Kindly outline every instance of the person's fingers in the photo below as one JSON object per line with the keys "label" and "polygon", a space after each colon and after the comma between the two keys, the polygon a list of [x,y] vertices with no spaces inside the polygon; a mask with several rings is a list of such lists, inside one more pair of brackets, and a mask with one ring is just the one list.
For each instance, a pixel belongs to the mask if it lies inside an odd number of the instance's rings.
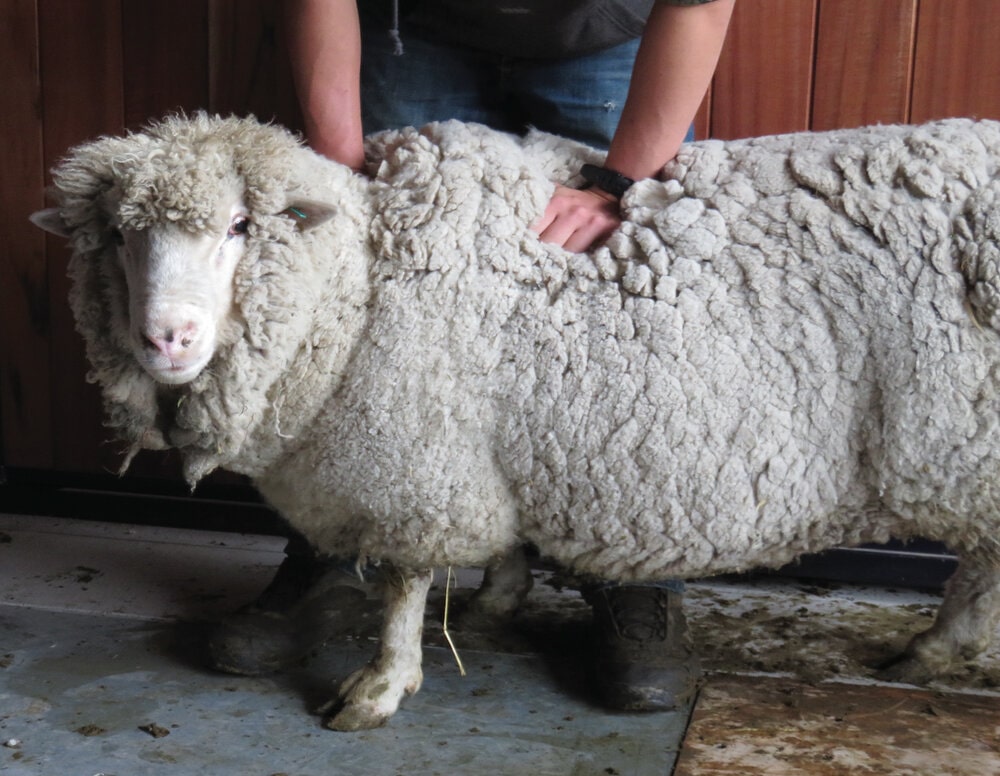
{"label": "person's fingers", "polygon": [[543,241],[558,245],[572,251],[583,251],[604,240],[620,225],[617,200],[607,197],[596,191],[570,189],[558,186],[543,215],[532,227]]}

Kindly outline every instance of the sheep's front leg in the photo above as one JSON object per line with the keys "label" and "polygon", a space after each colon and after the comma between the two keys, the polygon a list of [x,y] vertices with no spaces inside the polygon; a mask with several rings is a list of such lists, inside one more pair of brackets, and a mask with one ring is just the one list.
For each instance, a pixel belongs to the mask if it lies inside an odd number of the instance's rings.
{"label": "sheep's front leg", "polygon": [[432,578],[432,571],[405,571],[389,568],[383,576],[383,622],[381,638],[375,657],[363,668],[355,672],[344,681],[339,690],[339,711],[325,721],[325,725],[333,730],[352,731],[382,726],[397,709],[403,696],[415,694],[422,682],[421,657],[421,640],[426,601]]}
{"label": "sheep's front leg", "polygon": [[936,676],[944,674],[961,663],[976,656],[988,647],[1000,622],[1000,569],[993,563],[971,558],[963,560],[947,585],[944,598],[934,623],[929,629],[915,636],[900,657],[882,668],[878,676],[887,680],[921,684]]}

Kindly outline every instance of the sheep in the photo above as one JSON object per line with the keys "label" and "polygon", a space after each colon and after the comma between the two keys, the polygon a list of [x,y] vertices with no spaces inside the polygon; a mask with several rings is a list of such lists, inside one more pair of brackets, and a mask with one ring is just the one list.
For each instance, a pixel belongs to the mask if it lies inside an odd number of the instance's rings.
{"label": "sheep", "polygon": [[986,649],[1000,619],[1000,521],[995,487],[1000,471],[1000,177],[1000,123],[966,120],[687,144],[659,179],[635,183],[622,200],[623,223],[606,245],[578,255],[541,242],[532,230],[557,180],[572,181],[582,162],[601,163],[600,152],[538,132],[519,137],[453,121],[369,137],[370,179],[320,157],[281,127],[200,114],[169,117],[125,138],[103,138],[74,149],[53,173],[59,207],[36,214],[36,223],[72,238],[70,302],[113,428],[128,445],[124,467],[139,449],[178,448],[191,486],[217,466],[248,475],[266,499],[322,550],[377,560],[385,571],[384,625],[375,658],[343,682],[326,725],[349,731],[382,725],[421,683],[421,620],[433,567],[488,565],[525,542],[576,574],[621,581],[685,578],[777,566],[828,547],[921,536],[946,543],[961,559],[932,628],[914,637],[885,676],[923,682]]}

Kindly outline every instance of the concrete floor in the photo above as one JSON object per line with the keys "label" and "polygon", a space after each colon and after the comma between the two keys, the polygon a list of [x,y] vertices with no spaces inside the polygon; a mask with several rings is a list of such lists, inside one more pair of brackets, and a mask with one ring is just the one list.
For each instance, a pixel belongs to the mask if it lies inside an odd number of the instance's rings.
{"label": "concrete floor", "polygon": [[[493,633],[452,633],[469,675],[462,678],[440,635],[440,584],[427,613],[424,686],[383,729],[352,734],[325,731],[312,708],[327,698],[338,680],[370,656],[377,619],[359,623],[287,675],[249,679],[210,672],[203,665],[204,626],[257,596],[282,560],[282,542],[275,538],[0,514],[0,773],[12,776],[126,776],[204,774],[319,776],[323,774],[671,774],[681,748],[691,710],[651,715],[613,714],[594,704],[587,680],[588,611],[579,596],[542,571],[524,613],[504,630]],[[921,593],[775,580],[753,584],[719,581],[690,585],[685,605],[709,677],[743,677],[751,685],[784,677],[838,695],[833,681],[871,687],[868,665],[900,648],[912,632],[927,625],[939,598]],[[974,699],[976,715],[997,708],[995,733],[978,734],[974,770],[963,771],[960,756],[952,773],[1000,774],[1000,652],[996,647],[972,668],[936,689]],[[718,765],[702,766],[697,745],[685,762],[685,774],[716,774]],[[455,596],[458,602],[479,582],[477,573],[463,570]],[[872,773],[941,773],[887,766]],[[711,740],[712,731],[699,731],[698,741]]]}
{"label": "concrete floor", "polygon": [[[504,643],[502,652],[465,647],[461,635],[454,634],[468,676],[461,677],[450,651],[436,645],[426,648],[424,688],[382,729],[352,735],[323,729],[310,707],[326,699],[338,680],[366,661],[374,646],[370,635],[335,644],[291,674],[259,679],[216,674],[202,667],[202,626],[257,596],[280,562],[282,542],[273,538],[0,515],[0,743],[0,771],[7,776],[115,776],[205,774],[316,776],[323,774],[636,774],[666,774],[671,770],[689,712],[652,715],[613,715],[592,704],[586,687],[572,687],[574,658],[528,651],[523,642]],[[464,574],[463,585],[476,585],[475,574]],[[575,680],[586,678],[583,665]]]}

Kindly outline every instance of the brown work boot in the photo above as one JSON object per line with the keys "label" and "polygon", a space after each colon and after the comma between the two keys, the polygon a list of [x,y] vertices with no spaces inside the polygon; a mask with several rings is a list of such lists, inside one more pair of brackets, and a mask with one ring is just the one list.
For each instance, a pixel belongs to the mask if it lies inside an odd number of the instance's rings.
{"label": "brown work boot", "polygon": [[603,700],[609,707],[624,711],[667,711],[686,705],[697,691],[700,675],[699,663],[690,646],[682,606],[682,594],[664,587],[649,585],[611,585],[589,590],[586,597],[594,612],[596,631],[596,681]]}
{"label": "brown work boot", "polygon": [[208,661],[214,669],[233,674],[256,676],[272,673],[291,666],[328,640],[364,625],[362,621],[378,610],[377,601],[368,599],[365,583],[338,563],[331,562],[308,555],[287,555],[279,568],[273,581],[257,600],[225,618],[212,628],[208,641]]}

